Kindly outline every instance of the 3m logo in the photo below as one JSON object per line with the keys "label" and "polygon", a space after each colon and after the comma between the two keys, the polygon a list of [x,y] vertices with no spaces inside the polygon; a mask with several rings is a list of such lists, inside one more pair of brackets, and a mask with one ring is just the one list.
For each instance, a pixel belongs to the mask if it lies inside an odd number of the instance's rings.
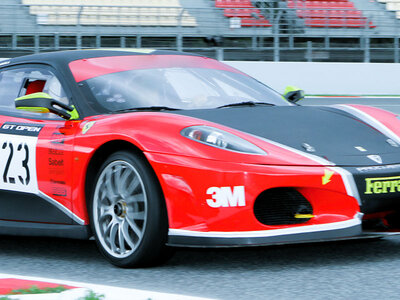
{"label": "3m logo", "polygon": [[365,194],[382,194],[400,192],[400,176],[393,176],[395,177],[375,178],[367,178],[365,179],[366,183],[366,187]]}
{"label": "3m logo", "polygon": [[233,207],[244,206],[246,205],[245,200],[245,191],[244,186],[234,186],[232,191],[232,187],[211,187],[207,189],[207,195],[211,195],[211,199],[207,199],[206,201],[209,206],[214,208],[225,207]]}

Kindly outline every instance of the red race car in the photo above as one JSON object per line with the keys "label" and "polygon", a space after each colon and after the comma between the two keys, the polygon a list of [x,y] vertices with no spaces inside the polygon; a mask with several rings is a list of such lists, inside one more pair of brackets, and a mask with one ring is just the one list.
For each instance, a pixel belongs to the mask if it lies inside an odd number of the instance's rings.
{"label": "red race car", "polygon": [[155,265],[171,256],[171,246],[220,247],[275,244],[363,237],[370,233],[382,234],[396,231],[400,218],[400,122],[395,114],[370,107],[351,105],[307,107],[293,103],[302,96],[291,90],[289,94],[293,101],[289,101],[271,89],[245,74],[213,59],[185,53],[141,49],[137,50],[93,50],[46,53],[10,59],[0,63],[0,150],[3,158],[0,162],[0,234],[64,237],[86,239],[94,236],[101,253],[115,265],[125,267]]}

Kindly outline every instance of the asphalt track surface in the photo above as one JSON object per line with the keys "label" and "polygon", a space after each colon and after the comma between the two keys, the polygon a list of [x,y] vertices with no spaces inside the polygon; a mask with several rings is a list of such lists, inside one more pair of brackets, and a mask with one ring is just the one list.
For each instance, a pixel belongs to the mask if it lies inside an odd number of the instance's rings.
{"label": "asphalt track surface", "polygon": [[[63,239],[8,237],[2,236],[0,240],[0,273],[35,276],[108,285],[223,299],[385,299],[398,299],[400,294],[400,237],[392,237],[379,240],[336,242],[233,249],[191,249],[179,248],[173,258],[163,266],[146,269],[121,269],[111,266],[97,251],[94,241],[79,241]],[[400,113],[400,99],[333,99],[306,99],[303,104],[308,105],[343,103],[359,103],[372,105]]]}

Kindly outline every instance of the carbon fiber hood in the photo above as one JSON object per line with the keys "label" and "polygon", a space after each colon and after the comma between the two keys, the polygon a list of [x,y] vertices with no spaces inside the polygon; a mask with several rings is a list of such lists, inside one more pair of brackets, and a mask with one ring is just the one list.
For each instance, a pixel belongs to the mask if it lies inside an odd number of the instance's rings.
{"label": "carbon fiber hood", "polygon": [[389,138],[367,124],[350,114],[331,107],[281,106],[266,107],[258,106],[256,107],[236,107],[206,110],[174,111],[174,113],[202,119],[223,125],[292,147],[299,150],[319,156],[341,166],[365,166],[378,165],[380,164],[367,156],[380,155],[383,164],[389,164],[400,163],[400,148],[397,144],[389,143]]}

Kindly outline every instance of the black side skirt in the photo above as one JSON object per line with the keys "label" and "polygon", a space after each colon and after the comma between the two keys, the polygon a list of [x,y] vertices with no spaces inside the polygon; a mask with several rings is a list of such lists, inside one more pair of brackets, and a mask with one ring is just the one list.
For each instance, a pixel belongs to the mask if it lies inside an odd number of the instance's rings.
{"label": "black side skirt", "polygon": [[26,222],[7,221],[0,220],[0,235],[26,236],[49,237],[69,238],[78,239],[88,239],[92,235],[91,233],[90,226],[86,225],[75,225],[53,224]]}

